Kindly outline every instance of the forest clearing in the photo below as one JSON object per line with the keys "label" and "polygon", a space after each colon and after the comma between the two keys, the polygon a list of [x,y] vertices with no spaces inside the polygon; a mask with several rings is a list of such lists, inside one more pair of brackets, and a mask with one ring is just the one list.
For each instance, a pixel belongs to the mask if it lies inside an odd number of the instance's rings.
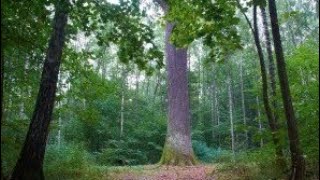
{"label": "forest clearing", "polygon": [[35,0],[19,1],[1,0],[1,180],[187,180],[319,180],[319,0],[78,0]]}

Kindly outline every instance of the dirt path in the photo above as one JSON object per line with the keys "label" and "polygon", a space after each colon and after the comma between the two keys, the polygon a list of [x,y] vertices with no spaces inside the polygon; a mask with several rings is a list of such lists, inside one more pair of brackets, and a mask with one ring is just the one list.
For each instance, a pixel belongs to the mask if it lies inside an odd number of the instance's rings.
{"label": "dirt path", "polygon": [[145,166],[140,168],[136,168],[116,169],[108,173],[108,177],[105,179],[112,180],[215,180],[217,179],[213,176],[216,168],[213,166],[196,166],[184,167],[162,166],[157,166]]}

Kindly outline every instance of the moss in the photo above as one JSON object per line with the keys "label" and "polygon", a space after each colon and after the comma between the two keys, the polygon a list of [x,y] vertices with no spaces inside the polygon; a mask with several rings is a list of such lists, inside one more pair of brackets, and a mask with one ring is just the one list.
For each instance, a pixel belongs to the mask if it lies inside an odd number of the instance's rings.
{"label": "moss", "polygon": [[159,164],[163,165],[180,166],[190,166],[197,165],[198,163],[197,159],[196,159],[194,154],[192,153],[188,155],[182,153],[177,151],[172,148],[167,144],[164,147],[161,159],[160,160]]}

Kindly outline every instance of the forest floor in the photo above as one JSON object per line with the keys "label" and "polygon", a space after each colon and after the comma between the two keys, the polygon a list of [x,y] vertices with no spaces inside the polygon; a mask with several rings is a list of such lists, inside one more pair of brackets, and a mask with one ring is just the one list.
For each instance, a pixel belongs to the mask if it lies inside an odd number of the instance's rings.
{"label": "forest floor", "polygon": [[227,171],[219,172],[217,166],[213,165],[205,165],[184,167],[166,166],[151,165],[147,166],[122,167],[115,167],[108,169],[108,173],[106,175],[103,179],[110,180],[229,180],[242,179],[245,177],[234,177],[235,173],[236,174],[241,176],[241,172],[237,172]]}

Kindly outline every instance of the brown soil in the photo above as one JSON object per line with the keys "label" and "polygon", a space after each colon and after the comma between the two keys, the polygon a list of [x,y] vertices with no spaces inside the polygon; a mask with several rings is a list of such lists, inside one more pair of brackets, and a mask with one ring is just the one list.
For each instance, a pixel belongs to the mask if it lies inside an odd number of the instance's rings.
{"label": "brown soil", "polygon": [[184,167],[170,166],[158,166],[154,165],[152,166],[144,166],[143,168],[134,170],[130,169],[121,169],[121,168],[113,170],[108,173],[108,177],[105,179],[112,180],[214,180],[218,179],[214,176],[215,168],[214,166],[188,166]]}

